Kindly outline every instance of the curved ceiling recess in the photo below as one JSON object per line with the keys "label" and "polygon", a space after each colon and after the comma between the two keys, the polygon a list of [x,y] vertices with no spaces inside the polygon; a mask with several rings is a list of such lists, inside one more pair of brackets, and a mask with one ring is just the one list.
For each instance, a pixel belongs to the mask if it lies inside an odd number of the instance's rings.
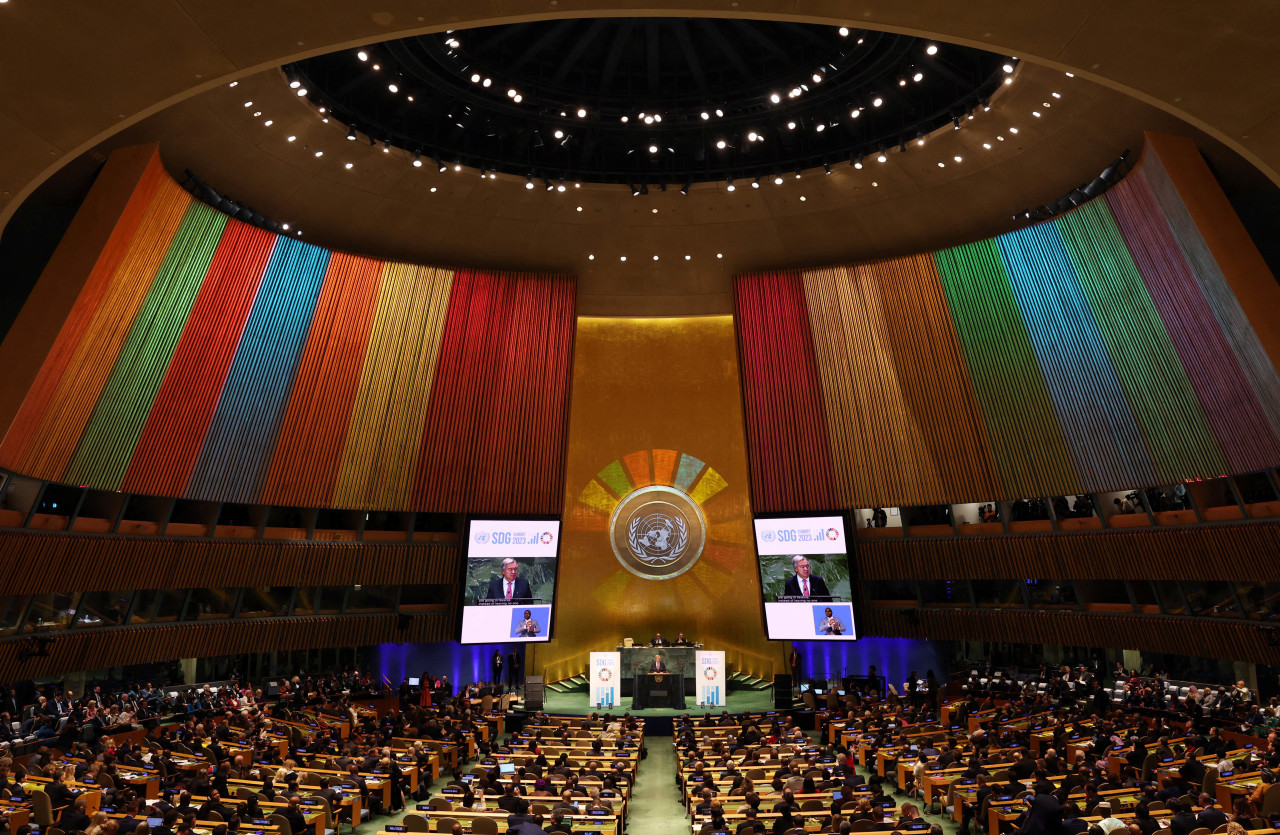
{"label": "curved ceiling recess", "polygon": [[597,18],[522,23],[412,37],[310,58],[283,67],[291,85],[329,117],[348,126],[348,139],[409,150],[416,165],[462,166],[529,177],[528,187],[555,187],[561,180],[629,184],[637,194],[649,187],[752,178],[856,161],[917,141],[932,131],[958,123],[987,102],[1017,61],[989,52],[883,32],[754,20]]}

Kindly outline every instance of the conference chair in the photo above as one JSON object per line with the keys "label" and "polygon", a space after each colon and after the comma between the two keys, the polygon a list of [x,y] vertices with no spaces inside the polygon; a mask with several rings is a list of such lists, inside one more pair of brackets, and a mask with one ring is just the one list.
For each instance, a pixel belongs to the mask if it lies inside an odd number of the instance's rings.
{"label": "conference chair", "polygon": [[36,790],[30,794],[33,819],[42,830],[46,829],[54,824],[54,818],[51,801],[47,793],[42,790]]}
{"label": "conference chair", "polygon": [[435,831],[448,833],[452,831],[453,825],[459,822],[454,818],[445,816],[437,819],[435,827]]}
{"label": "conference chair", "polygon": [[499,830],[497,822],[493,818],[485,817],[477,817],[472,820],[471,831],[474,835],[499,835]]}
{"label": "conference chair", "polygon": [[1216,796],[1216,789],[1219,779],[1219,772],[1217,766],[1211,766],[1206,769],[1205,775],[1202,782],[1201,791],[1212,796]]}
{"label": "conference chair", "polygon": [[1270,819],[1273,815],[1280,814],[1280,783],[1275,783],[1268,788],[1264,794],[1259,814],[1264,819]]}
{"label": "conference chair", "polygon": [[270,825],[278,827],[279,831],[279,835],[293,835],[289,820],[278,814],[273,814],[269,817]]}
{"label": "conference chair", "polygon": [[204,815],[206,820],[217,822],[225,822],[225,819],[217,812],[211,810]]}
{"label": "conference chair", "polygon": [[1211,835],[1211,831],[1206,827],[1198,827],[1192,830],[1188,835]]}
{"label": "conference chair", "polygon": [[433,811],[452,811],[454,808],[451,802],[447,799],[443,797],[438,796],[431,798],[428,802],[428,807]]}
{"label": "conference chair", "polygon": [[411,813],[405,816],[402,822],[408,832],[430,832],[430,827],[428,821],[423,815]]}

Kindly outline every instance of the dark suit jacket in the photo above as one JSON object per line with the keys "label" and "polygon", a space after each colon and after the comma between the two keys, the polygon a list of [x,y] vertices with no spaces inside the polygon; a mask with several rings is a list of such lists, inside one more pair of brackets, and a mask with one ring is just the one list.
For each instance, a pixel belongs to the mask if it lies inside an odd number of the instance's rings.
{"label": "dark suit jacket", "polygon": [[[490,600],[505,599],[505,578],[497,577],[490,580],[485,598]],[[514,583],[512,600],[532,598],[528,580],[518,576]]]}
{"label": "dark suit jacket", "polygon": [[650,645],[655,647],[662,646],[668,646],[669,642],[664,638],[656,637],[650,641]]}
{"label": "dark suit jacket", "polygon": [[[822,578],[812,574],[809,578],[810,597],[823,598],[829,598],[831,595],[825,582]],[[802,593],[798,576],[793,574],[785,581],[783,596],[801,597]]]}
{"label": "dark suit jacket", "polygon": [[665,662],[656,659],[650,664],[649,672],[656,673],[667,672]]}

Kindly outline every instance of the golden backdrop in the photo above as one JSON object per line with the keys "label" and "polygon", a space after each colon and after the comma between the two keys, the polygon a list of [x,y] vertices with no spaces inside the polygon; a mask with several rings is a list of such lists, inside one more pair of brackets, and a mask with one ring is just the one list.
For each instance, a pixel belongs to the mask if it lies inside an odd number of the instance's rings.
{"label": "golden backdrop", "polygon": [[[672,640],[680,630],[709,649],[724,649],[728,668],[765,677],[784,670],[784,645],[764,639],[759,582],[753,550],[745,440],[735,336],[731,316],[657,319],[580,318],[577,326],[566,469],[566,493],[554,639],[535,650],[527,671],[554,681],[586,670],[590,651],[613,650],[624,636],[646,643],[657,630]],[[706,522],[705,545],[697,561],[680,575],[662,580],[644,579],[623,566],[610,543],[609,518],[629,493],[654,485],[672,485],[697,503]]]}

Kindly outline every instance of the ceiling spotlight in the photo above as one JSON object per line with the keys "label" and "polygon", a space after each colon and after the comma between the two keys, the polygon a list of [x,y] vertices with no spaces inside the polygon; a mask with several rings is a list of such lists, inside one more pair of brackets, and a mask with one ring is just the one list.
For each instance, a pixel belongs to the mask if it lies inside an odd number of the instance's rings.
{"label": "ceiling spotlight", "polygon": [[812,75],[812,79],[815,84],[823,82],[823,76],[819,73],[815,73]]}
{"label": "ceiling spotlight", "polygon": [[957,116],[953,118],[953,122],[954,130],[960,130],[960,118],[961,117]]}
{"label": "ceiling spotlight", "polygon": [[555,130],[553,135],[555,139],[564,139],[564,134],[562,130]]}
{"label": "ceiling spotlight", "polygon": [[[522,102],[523,98],[520,94],[514,95],[513,101],[518,104]],[[412,97],[409,98],[412,100]]]}
{"label": "ceiling spotlight", "polygon": [[469,79],[474,83],[480,83],[482,79],[481,75],[475,72]]}
{"label": "ceiling spotlight", "polygon": [[346,139],[349,141],[354,141],[356,138],[356,130],[353,124],[349,129]]}
{"label": "ceiling spotlight", "polygon": [[486,78],[481,82],[483,87],[487,88],[492,85],[492,81],[490,78]]}
{"label": "ceiling spotlight", "polygon": [[518,95],[518,91],[512,88],[507,91],[508,98],[514,98]]}
{"label": "ceiling spotlight", "polygon": [[755,131],[748,132],[748,141],[754,142],[758,140],[759,136]]}
{"label": "ceiling spotlight", "polygon": [[534,187],[533,178],[531,174],[526,176],[526,183],[525,188],[531,191]]}
{"label": "ceiling spotlight", "polygon": [[794,121],[789,121],[787,124],[787,128],[790,130],[794,130],[796,127],[796,122]]}
{"label": "ceiling spotlight", "polygon": [[587,110],[584,108],[580,108],[576,111],[576,115],[580,118],[585,118],[587,115]]}
{"label": "ceiling spotlight", "polygon": [[882,106],[884,100],[880,97],[876,97],[873,101],[873,106],[878,107]]}
{"label": "ceiling spotlight", "polygon": [[887,156],[883,151],[877,156],[877,160],[879,163],[883,163],[887,161]]}
{"label": "ceiling spotlight", "polygon": [[782,185],[784,180],[781,176],[776,176],[774,180],[776,186],[777,185]]}
{"label": "ceiling spotlight", "polygon": [[653,258],[654,261],[658,261],[659,259],[659,255],[654,255]]}
{"label": "ceiling spotlight", "polygon": [[938,46],[935,44],[929,44],[926,49],[926,54],[931,56],[937,54],[938,50]]}
{"label": "ceiling spotlight", "polygon": [[274,122],[270,119],[269,119],[264,122],[264,126],[268,127],[272,126]]}
{"label": "ceiling spotlight", "polygon": [[770,94],[770,101],[775,104],[780,103],[781,97],[777,92]]}
{"label": "ceiling spotlight", "polygon": [[588,256],[588,260],[595,260],[595,258],[594,254],[589,254]]}
{"label": "ceiling spotlight", "polygon": [[295,135],[290,135],[287,139],[288,142],[293,142],[297,139]]}
{"label": "ceiling spotlight", "polygon": [[411,164],[415,167],[422,167],[422,162],[420,156],[420,152],[414,152],[414,158]]}
{"label": "ceiling spotlight", "polygon": [[855,119],[859,118],[861,114],[861,110],[858,108],[854,108],[850,113],[851,118]]}
{"label": "ceiling spotlight", "polygon": [[736,190],[733,178],[729,177],[727,180],[727,184],[726,191],[732,192]]}
{"label": "ceiling spotlight", "polygon": [[963,160],[961,156],[957,155],[953,157],[956,163],[961,163]]}
{"label": "ceiling spotlight", "polygon": [[849,29],[846,27],[841,27],[837,30],[840,37],[847,37],[849,34]]}
{"label": "ceiling spotlight", "polygon": [[1018,128],[1014,127],[1009,127],[1009,132],[1013,134],[1017,134],[1018,132]]}
{"label": "ceiling spotlight", "polygon": [[555,186],[549,179],[544,177],[543,182],[545,186],[546,191],[550,192],[555,190]]}
{"label": "ceiling spotlight", "polygon": [[656,154],[660,148],[655,144],[651,144],[648,149],[651,154]]}
{"label": "ceiling spotlight", "polygon": [[1002,68],[1006,74],[1014,72],[1014,66],[1010,63],[1005,63]]}
{"label": "ceiling spotlight", "polygon": [[393,83],[388,85],[388,91],[394,94],[399,92],[398,85]]}
{"label": "ceiling spotlight", "polygon": [[444,173],[447,169],[447,165],[442,162],[439,158],[438,154],[433,155],[433,159],[436,164],[439,173]]}
{"label": "ceiling spotlight", "polygon": [[625,124],[625,123],[629,122],[629,117],[625,115],[624,115],[620,117],[620,121]]}
{"label": "ceiling spotlight", "polygon": [[348,162],[344,165],[345,169],[349,170],[353,168],[353,163],[349,162]]}
{"label": "ceiling spotlight", "polygon": [[900,87],[904,87],[908,84],[906,78],[900,78],[898,83]]}
{"label": "ceiling spotlight", "polygon": [[687,196],[689,192],[692,182],[693,181],[689,180],[684,183],[680,190],[682,195]]}
{"label": "ceiling spotlight", "polygon": [[301,86],[301,82],[297,80],[290,81],[289,87],[292,89],[296,89]]}
{"label": "ceiling spotlight", "polygon": [[640,194],[640,190],[638,186],[633,184],[629,187],[631,188],[632,196],[635,197]]}
{"label": "ceiling spotlight", "polygon": [[654,124],[654,116],[646,116],[642,118],[646,124]]}
{"label": "ceiling spotlight", "polygon": [[831,175],[832,171],[830,164],[831,163],[825,162],[823,164],[825,175]]}
{"label": "ceiling spotlight", "polygon": [[800,179],[802,176],[802,169],[799,167],[797,167],[795,174],[796,179]]}
{"label": "ceiling spotlight", "polygon": [[912,77],[913,82],[918,82],[922,81],[923,77],[924,77],[922,72],[916,72]]}
{"label": "ceiling spotlight", "polygon": [[662,121],[662,117],[660,114],[656,114],[652,117],[656,122],[661,123]]}
{"label": "ceiling spotlight", "polygon": [[691,260],[691,255],[687,254],[683,258],[687,261]]}
{"label": "ceiling spotlight", "polygon": [[854,168],[860,170],[863,168],[863,163],[864,155],[858,154],[851,162]]}
{"label": "ceiling spotlight", "polygon": [[717,141],[716,145],[717,149],[722,150],[726,148],[727,143],[723,139]]}
{"label": "ceiling spotlight", "polygon": [[703,111],[699,114],[702,120],[709,120],[710,115],[707,111]]}
{"label": "ceiling spotlight", "polygon": [[751,184],[753,189],[754,188],[758,189],[760,184],[760,177],[756,177]]}
{"label": "ceiling spotlight", "polygon": [[716,109],[714,112],[717,117],[723,117],[724,114],[722,109]]}
{"label": "ceiling spotlight", "polygon": [[1013,80],[1012,80],[1011,76],[1006,76],[1004,80],[1004,84],[1007,85],[1011,85]]}

